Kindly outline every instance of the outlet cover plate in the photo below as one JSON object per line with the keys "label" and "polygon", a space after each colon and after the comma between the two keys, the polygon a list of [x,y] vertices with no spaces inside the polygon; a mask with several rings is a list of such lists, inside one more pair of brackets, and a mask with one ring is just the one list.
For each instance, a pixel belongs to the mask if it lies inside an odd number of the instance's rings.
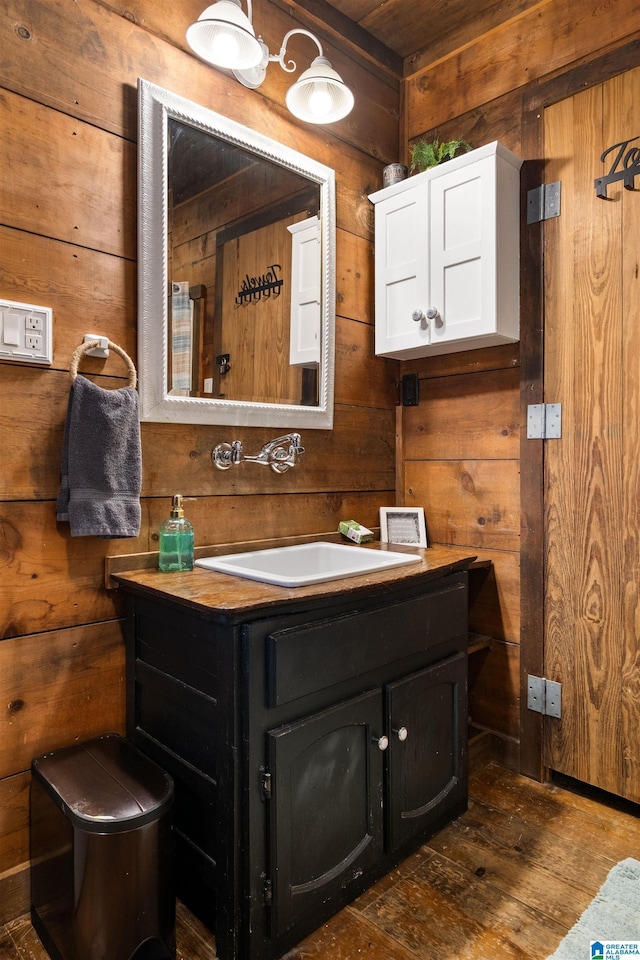
{"label": "outlet cover plate", "polygon": [[0,299],[0,360],[51,365],[53,360],[52,339],[52,308],[14,301]]}

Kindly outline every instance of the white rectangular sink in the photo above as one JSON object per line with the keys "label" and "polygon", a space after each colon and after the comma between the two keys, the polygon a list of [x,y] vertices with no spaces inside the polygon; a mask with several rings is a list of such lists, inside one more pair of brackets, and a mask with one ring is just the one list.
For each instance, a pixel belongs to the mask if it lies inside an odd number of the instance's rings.
{"label": "white rectangular sink", "polygon": [[326,542],[314,542],[305,544],[286,546],[200,559],[196,561],[196,566],[241,577],[277,585],[290,587],[301,586],[370,573],[421,561],[420,555],[394,552]]}

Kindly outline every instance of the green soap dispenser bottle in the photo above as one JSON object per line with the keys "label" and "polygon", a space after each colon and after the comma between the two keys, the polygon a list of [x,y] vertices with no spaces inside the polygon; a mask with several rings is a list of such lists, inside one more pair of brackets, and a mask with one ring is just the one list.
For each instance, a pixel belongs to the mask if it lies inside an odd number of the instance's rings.
{"label": "green soap dispenser bottle", "polygon": [[183,498],[179,493],[172,497],[172,507],[170,517],[161,524],[159,532],[159,569],[164,572],[185,571],[192,570],[194,563],[194,532],[192,524],[184,517]]}

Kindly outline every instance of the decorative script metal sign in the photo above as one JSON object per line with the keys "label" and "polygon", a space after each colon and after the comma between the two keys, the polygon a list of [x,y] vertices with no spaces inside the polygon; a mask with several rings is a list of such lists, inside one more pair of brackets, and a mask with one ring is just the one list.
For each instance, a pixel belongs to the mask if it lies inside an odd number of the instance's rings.
{"label": "decorative script metal sign", "polygon": [[608,174],[595,179],[594,184],[597,196],[604,199],[608,199],[607,192],[607,185],[623,179],[625,189],[633,191],[635,177],[640,175],[640,147],[629,145],[640,139],[640,135],[634,138],[615,144],[604,151],[600,158],[603,163],[606,157],[616,151]]}
{"label": "decorative script metal sign", "polygon": [[282,269],[280,264],[271,264],[263,275],[251,277],[247,274],[242,282],[239,292],[235,299],[235,303],[240,305],[253,301],[259,301],[263,298],[277,297],[280,295],[283,283],[279,273]]}

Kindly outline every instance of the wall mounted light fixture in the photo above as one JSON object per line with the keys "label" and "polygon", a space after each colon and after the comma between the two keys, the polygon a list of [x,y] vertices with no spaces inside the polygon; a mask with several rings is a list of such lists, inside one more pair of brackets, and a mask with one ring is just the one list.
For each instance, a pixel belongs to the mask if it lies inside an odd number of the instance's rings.
{"label": "wall mounted light fixture", "polygon": [[252,0],[247,0],[248,15],[242,11],[240,0],[218,0],[205,9],[198,19],[186,31],[187,42],[196,54],[207,62],[220,67],[231,69],[236,79],[249,88],[256,89],[264,81],[269,61],[278,62],[285,72],[294,72],[297,66],[293,60],[285,60],[287,44],[292,35],[301,34],[310,37],[318,47],[319,54],[286,93],[286,104],[292,114],[305,122],[325,124],[342,119],[351,111],[355,100],[352,93],[324,55],[321,43],[313,33],[301,28],[292,29],[285,35],[278,55],[270,54],[268,47],[260,36],[256,37],[252,22]]}

